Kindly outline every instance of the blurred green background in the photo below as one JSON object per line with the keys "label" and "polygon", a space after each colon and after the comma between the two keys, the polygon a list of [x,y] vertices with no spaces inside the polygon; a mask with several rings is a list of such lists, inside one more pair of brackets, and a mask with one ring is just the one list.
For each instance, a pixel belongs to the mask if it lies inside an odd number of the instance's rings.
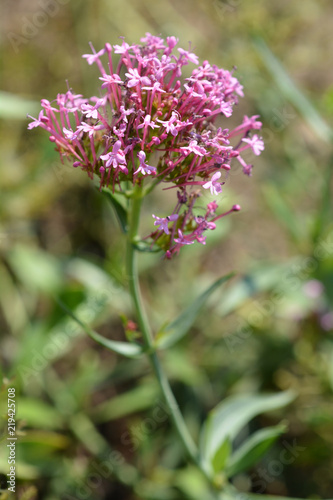
{"label": "blurred green background", "polygon": [[[230,70],[233,66],[246,92],[233,118],[236,125],[243,115],[261,114],[266,150],[256,161],[251,179],[235,169],[224,190],[223,206],[239,203],[244,210],[227,218],[207,239],[207,246],[193,245],[171,262],[145,254],[139,259],[144,293],[155,330],[175,315],[218,276],[234,270],[238,275],[212,298],[186,339],[163,355],[163,362],[192,433],[196,437],[206,413],[228,394],[296,389],[300,395],[290,407],[254,420],[244,434],[284,419],[290,423],[287,432],[258,466],[233,479],[240,491],[309,498],[327,498],[333,495],[333,335],[333,255],[332,192],[333,40],[332,36],[333,4],[328,0],[281,1],[257,0],[123,0],[1,0],[0,187],[0,292],[1,426],[5,429],[7,387],[16,386],[19,439],[17,446],[18,499],[205,499],[205,487],[194,469],[187,465],[146,360],[126,360],[104,350],[88,339],[58,305],[57,296],[100,332],[110,338],[124,340],[127,319],[133,320],[126,284],[123,259],[124,245],[114,214],[83,173],[62,164],[43,130],[28,132],[26,114],[38,115],[40,98],[53,99],[69,87],[87,96],[97,94],[98,71],[80,57],[89,51],[90,40],[98,51],[107,41],[115,45],[123,35],[129,43],[137,43],[147,30],[155,35],[179,37],[181,47],[188,48],[188,42],[200,58]],[[147,200],[142,231],[151,226],[151,211],[161,213],[174,203],[171,195],[159,192]],[[293,460],[281,466],[280,455],[289,445],[294,451]],[[7,474],[7,451],[1,442],[0,473]]]}

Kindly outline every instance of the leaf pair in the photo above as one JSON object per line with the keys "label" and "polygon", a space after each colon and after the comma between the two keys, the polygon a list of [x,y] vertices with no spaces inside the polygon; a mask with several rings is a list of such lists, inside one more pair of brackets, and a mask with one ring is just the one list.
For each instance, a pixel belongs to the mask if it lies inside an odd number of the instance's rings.
{"label": "leaf pair", "polygon": [[295,398],[295,394],[292,390],[276,394],[262,395],[239,395],[231,397],[219,404],[215,409],[211,411],[202,429],[200,440],[200,451],[203,467],[212,476],[222,471],[229,477],[234,475],[250,467],[260,459],[273,443],[285,430],[285,425],[279,425],[257,431],[251,436],[238,448],[232,453],[232,443],[244,427],[253,418],[262,413],[280,408],[291,402]]}
{"label": "leaf pair", "polygon": [[201,309],[205,303],[215,290],[216,290],[224,283],[234,276],[234,272],[218,279],[192,302],[177,318],[161,330],[158,334],[158,338],[156,344],[159,349],[165,349],[172,346],[184,337],[189,330]]}
{"label": "leaf pair", "polygon": [[79,324],[89,337],[96,341],[96,342],[109,350],[130,358],[136,357],[140,355],[144,352],[144,348],[140,345],[135,343],[124,342],[111,340],[101,335],[90,328],[79,319],[59,298],[57,301],[62,308],[75,322]]}
{"label": "leaf pair", "polygon": [[[160,332],[156,344],[157,349],[165,349],[172,346],[183,338],[193,324],[196,317],[206,301],[215,290],[233,276],[233,272],[213,282],[213,284],[195,299],[193,303],[189,306],[173,321]],[[140,356],[144,351],[144,347],[138,344],[134,343],[115,341],[105,338],[84,324],[60,299],[56,299],[65,312],[74,319],[91,338],[101,345],[114,352],[130,358]]]}

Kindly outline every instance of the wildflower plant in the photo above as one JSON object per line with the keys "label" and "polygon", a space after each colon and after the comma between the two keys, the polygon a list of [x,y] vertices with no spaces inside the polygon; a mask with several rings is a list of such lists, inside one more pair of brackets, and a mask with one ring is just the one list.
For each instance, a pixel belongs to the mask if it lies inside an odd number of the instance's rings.
{"label": "wildflower plant", "polygon": [[[252,165],[246,163],[242,153],[250,148],[257,157],[264,150],[263,141],[258,134],[262,125],[257,116],[244,117],[242,123],[232,129],[228,124],[234,109],[243,94],[243,88],[232,71],[222,69],[205,61],[199,66],[198,58],[192,51],[177,48],[178,40],[172,36],[165,40],[147,33],[140,44],[129,45],[123,38],[121,44],[112,46],[108,43],[97,53],[91,44],[92,53],[83,55],[89,65],[96,64],[100,72],[98,95],[87,98],[68,89],[65,94],[59,94],[54,101],[41,100],[42,110],[37,119],[33,119],[28,128],[41,127],[47,131],[62,159],[85,171],[95,182],[99,190],[108,197],[116,211],[127,240],[126,264],[128,282],[140,334],[127,343],[106,339],[83,323],[68,310],[70,314],[92,338],[107,348],[128,357],[147,355],[150,360],[179,436],[188,455],[206,477],[215,492],[213,498],[220,498],[220,490],[231,488],[230,493],[234,494],[229,478],[255,462],[284,429],[281,425],[254,434],[235,452],[232,448],[232,442],[245,424],[258,413],[277,408],[288,403],[293,397],[289,392],[275,395],[259,396],[247,395],[225,401],[209,414],[202,430],[198,448],[188,430],[160,361],[158,351],[171,347],[185,335],[193,322],[199,309],[212,292],[228,279],[230,275],[220,278],[194,301],[181,315],[153,334],[141,296],[136,263],[137,250],[162,250],[164,257],[171,259],[185,246],[192,244],[205,244],[207,230],[214,230],[219,219],[241,209],[237,203],[221,214],[218,204],[229,171],[239,162],[245,175],[251,176]],[[138,235],[141,205],[144,198],[159,184],[165,189],[172,189],[175,193],[175,203],[168,215],[153,211],[151,222],[151,232],[142,239]],[[203,192],[207,192],[211,198],[200,216],[195,208],[196,202]],[[195,65],[190,77],[182,79],[182,70],[188,64]]]}

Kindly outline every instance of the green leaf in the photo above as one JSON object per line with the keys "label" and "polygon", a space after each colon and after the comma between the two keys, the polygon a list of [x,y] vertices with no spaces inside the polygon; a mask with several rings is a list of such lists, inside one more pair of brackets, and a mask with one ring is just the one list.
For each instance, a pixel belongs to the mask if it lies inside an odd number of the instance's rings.
{"label": "green leaf", "polygon": [[168,326],[164,328],[161,336],[157,341],[157,347],[161,349],[165,349],[173,345],[181,339],[189,330],[203,305],[212,293],[220,286],[234,276],[234,272],[218,279],[189,306],[172,322]]}
{"label": "green leaf", "polygon": [[128,218],[127,211],[123,205],[120,202],[117,196],[111,192],[108,188],[102,188],[101,192],[102,192],[111,204],[114,209],[121,228],[124,233],[127,233],[128,227]]}
{"label": "green leaf", "polygon": [[[34,465],[27,464],[23,459],[18,459],[15,464],[17,473],[17,478],[20,479],[32,481],[36,480],[40,475],[40,471],[38,467]],[[8,457],[3,452],[0,456],[0,470],[8,470]],[[9,500],[8,497],[0,496],[1,499],[5,500]]]}
{"label": "green leaf", "polygon": [[215,454],[212,460],[212,466],[215,473],[217,473],[223,470],[224,470],[226,462],[227,462],[231,452],[231,442],[229,438],[227,438],[222,444]]}
{"label": "green leaf", "polygon": [[[159,388],[156,382],[152,380],[130,390],[122,394],[112,397],[112,399],[106,401],[96,406],[92,412],[94,422],[101,423],[121,418],[134,413],[142,411],[154,406],[159,395]],[[167,419],[167,413],[165,413],[165,419]],[[162,420],[163,418],[162,410],[161,408]]]}
{"label": "green leaf", "polygon": [[181,498],[188,500],[216,500],[217,496],[215,491],[213,492],[207,483],[207,478],[201,472],[198,468],[193,465],[189,465],[186,467],[182,467],[175,471],[174,480],[174,485],[180,490],[182,494]]}
{"label": "green leaf", "polygon": [[271,184],[263,187],[263,193],[265,197],[266,202],[269,206],[272,211],[279,221],[286,227],[294,241],[297,242],[304,240],[304,226],[301,222],[295,215],[295,214],[284,199],[279,190],[275,186]]}
{"label": "green leaf", "polygon": [[52,406],[45,402],[39,399],[35,398],[31,398],[21,397],[19,400],[19,406],[20,418],[24,420],[29,427],[51,429],[61,428],[63,423],[62,419],[62,415]]}
{"label": "green leaf", "polygon": [[225,471],[228,477],[232,476],[247,469],[258,462],[280,435],[284,433],[287,427],[283,425],[279,425],[277,426],[271,427],[257,431],[244,442],[231,456],[228,460],[226,466]]}
{"label": "green leaf", "polygon": [[29,290],[37,291],[41,291],[45,293],[53,293],[60,289],[62,282],[62,267],[59,261],[51,255],[37,248],[31,247],[27,245],[18,244],[13,248],[8,256],[11,265],[15,273],[20,278],[21,282],[25,284]]}
{"label": "green leaf", "polygon": [[257,294],[268,291],[275,288],[281,280],[281,274],[286,272],[291,263],[287,262],[286,264],[278,265],[270,263],[268,264],[260,264],[260,266],[252,270],[247,274],[236,280],[228,289],[228,293],[217,309],[217,313],[222,317],[226,316],[240,307],[251,298]]}
{"label": "green leaf", "polygon": [[92,262],[78,258],[71,258],[66,267],[66,275],[83,285],[85,289],[96,297],[103,296],[112,300],[112,310],[122,310],[130,308],[130,298],[129,293],[125,290],[120,282],[125,280],[121,276],[121,271],[117,272],[117,270],[113,269],[115,275],[118,274],[117,279],[113,277],[103,269]]}
{"label": "green leaf", "polygon": [[203,427],[200,438],[200,448],[201,454],[204,464],[211,464],[213,459],[222,443],[228,438],[232,441],[246,424],[253,418],[259,414],[285,406],[295,398],[295,393],[292,391],[287,391],[276,394],[260,395],[239,395],[230,397],[221,403],[214,409],[210,413]]}
{"label": "green leaf", "polygon": [[321,190],[322,192],[320,197],[319,208],[315,218],[313,230],[313,242],[316,244],[322,236],[322,234],[325,230],[329,224],[331,220],[332,208],[332,202],[331,189],[333,174],[333,156],[331,156],[326,167],[326,169],[321,177],[322,179],[322,186]]}
{"label": "green leaf", "polygon": [[265,43],[263,39],[258,37],[254,39],[254,45],[261,56],[264,63],[274,79],[277,85],[285,96],[299,111],[307,122],[309,126],[319,138],[328,142],[332,141],[333,133],[332,128],[330,128],[318,112],[313,105],[294,83],[280,62],[274,55]]}
{"label": "green leaf", "polygon": [[80,320],[60,299],[56,299],[59,304],[73,320],[77,322],[87,334],[91,338],[104,347],[112,351],[122,355],[130,358],[140,356],[144,351],[142,346],[137,344],[125,342],[118,341],[114,341],[106,338],[91,329]]}
{"label": "green leaf", "polygon": [[20,119],[25,120],[27,113],[34,115],[34,114],[38,114],[40,107],[39,103],[25,99],[17,95],[8,92],[0,91],[0,118],[7,119]]}
{"label": "green leaf", "polygon": [[127,357],[136,357],[140,355],[144,352],[142,346],[135,344],[131,344],[127,342],[115,341],[107,339],[91,329],[89,333],[85,330],[90,337],[98,343],[103,346],[110,350]]}

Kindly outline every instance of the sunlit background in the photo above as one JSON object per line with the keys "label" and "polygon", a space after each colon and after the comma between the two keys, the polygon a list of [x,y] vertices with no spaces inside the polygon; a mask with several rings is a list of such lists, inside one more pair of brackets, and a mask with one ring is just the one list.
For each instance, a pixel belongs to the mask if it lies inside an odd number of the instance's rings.
{"label": "sunlit background", "polygon": [[[70,86],[76,94],[95,95],[99,84],[97,67],[87,65],[81,54],[90,53],[89,41],[99,51],[107,41],[115,45],[123,35],[128,43],[137,43],[147,31],[155,35],[179,37],[179,46],[192,49],[203,60],[230,70],[234,67],[246,93],[235,112],[234,124],[244,115],[261,114],[266,151],[260,158],[250,158],[256,166],[250,179],[236,169],[224,187],[222,207],[241,204],[242,211],[229,217],[207,239],[207,246],[193,245],[169,263],[157,255],[143,254],[140,259],[143,288],[154,329],[171,319],[217,277],[234,270],[237,276],[213,296],[185,340],[161,357],[194,438],[207,412],[228,394],[296,389],[299,397],[287,408],[256,419],[244,433],[284,420],[289,429],[267,456],[247,473],[233,479],[240,491],[309,498],[333,497],[333,335],[332,129],[333,103],[333,4],[328,0],[281,1],[257,0],[83,0],[1,0],[0,167],[0,349],[2,389],[0,414],[4,430],[7,387],[15,385],[19,394],[16,417],[21,431],[17,447],[18,498],[37,499],[204,500],[204,485],[192,467],[186,464],[181,446],[165,412],[159,392],[146,360],[125,360],[99,347],[86,337],[57,303],[58,297],[105,336],[124,341],[127,318],[134,321],[127,293],[123,259],[124,243],[113,212],[83,173],[62,164],[44,132],[38,129],[28,131],[26,113],[38,117],[40,98],[53,99]],[[147,200],[142,231],[152,226],[151,211],[162,213],[174,204],[172,193],[159,191]],[[0,467],[2,486],[7,469],[7,451],[1,442]],[[294,450],[293,460],[284,465],[279,458],[288,445]],[[165,418],[154,419],[157,408]]]}

